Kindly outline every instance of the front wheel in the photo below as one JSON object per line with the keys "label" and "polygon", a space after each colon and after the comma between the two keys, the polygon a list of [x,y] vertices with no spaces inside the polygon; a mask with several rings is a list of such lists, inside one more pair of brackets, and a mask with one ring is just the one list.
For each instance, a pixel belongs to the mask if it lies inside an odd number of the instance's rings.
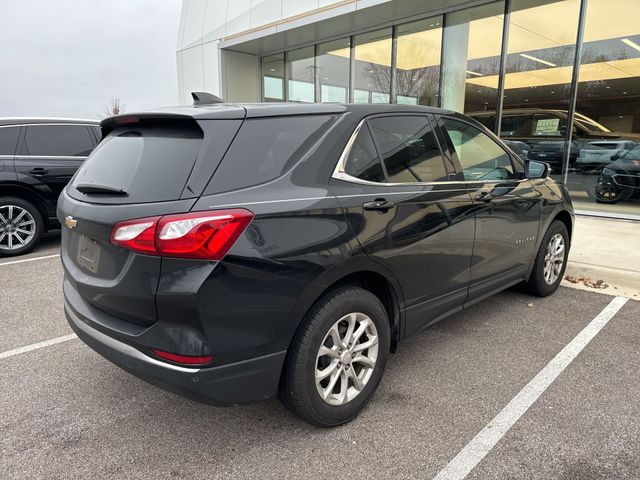
{"label": "front wheel", "polygon": [[280,398],[285,406],[307,422],[322,427],[330,427],[342,424],[352,419],[362,410],[373,394],[383,374],[390,347],[390,329],[386,311],[378,298],[367,290],[353,286],[345,286],[328,293],[319,300],[307,316],[295,338],[288,357],[280,389]]}
{"label": "front wheel", "polygon": [[543,297],[554,293],[558,288],[561,282],[566,268],[569,248],[569,237],[567,229],[563,222],[556,220],[550,226],[544,236],[540,245],[529,280],[525,284],[526,289],[532,294]]}

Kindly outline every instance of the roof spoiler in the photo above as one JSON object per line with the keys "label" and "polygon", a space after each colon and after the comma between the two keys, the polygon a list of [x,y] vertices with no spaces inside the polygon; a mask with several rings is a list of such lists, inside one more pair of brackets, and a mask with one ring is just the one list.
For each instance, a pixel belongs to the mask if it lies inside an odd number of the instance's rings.
{"label": "roof spoiler", "polygon": [[192,97],[194,106],[207,105],[215,104],[224,103],[224,100],[217,96],[207,92],[191,92]]}

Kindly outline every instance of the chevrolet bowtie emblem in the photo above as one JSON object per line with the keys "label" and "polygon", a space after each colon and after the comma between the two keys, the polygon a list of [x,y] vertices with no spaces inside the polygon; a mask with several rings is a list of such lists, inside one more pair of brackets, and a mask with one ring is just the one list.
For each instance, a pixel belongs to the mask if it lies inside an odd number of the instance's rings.
{"label": "chevrolet bowtie emblem", "polygon": [[74,229],[77,225],[77,220],[76,220],[71,216],[67,216],[65,219],[65,225],[70,229]]}

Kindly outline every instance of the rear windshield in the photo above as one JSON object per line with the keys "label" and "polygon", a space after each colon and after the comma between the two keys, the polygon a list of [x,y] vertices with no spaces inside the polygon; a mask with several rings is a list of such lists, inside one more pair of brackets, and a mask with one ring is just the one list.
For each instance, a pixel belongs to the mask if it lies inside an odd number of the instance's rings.
{"label": "rear windshield", "polygon": [[[72,182],[69,192],[73,197],[87,201],[99,203],[105,200],[109,203],[138,203],[174,200],[179,198],[193,167],[202,142],[203,133],[194,122],[183,125],[138,125],[116,128],[100,143],[78,171]],[[83,193],[75,189],[76,185],[82,190],[85,185],[96,185],[124,191],[120,196],[101,192]]]}
{"label": "rear windshield", "polygon": [[296,164],[302,157],[318,140],[334,121],[336,117],[329,115],[308,115],[304,116],[289,116],[249,119],[245,121],[221,164],[206,189],[204,194],[213,194],[256,185],[278,178]]}

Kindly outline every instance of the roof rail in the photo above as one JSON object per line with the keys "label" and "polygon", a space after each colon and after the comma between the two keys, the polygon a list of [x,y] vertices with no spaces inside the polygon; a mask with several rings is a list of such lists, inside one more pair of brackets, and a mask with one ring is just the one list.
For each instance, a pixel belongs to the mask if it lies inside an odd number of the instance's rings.
{"label": "roof rail", "polygon": [[224,103],[224,100],[217,96],[207,92],[191,92],[192,97],[194,106],[215,104]]}

